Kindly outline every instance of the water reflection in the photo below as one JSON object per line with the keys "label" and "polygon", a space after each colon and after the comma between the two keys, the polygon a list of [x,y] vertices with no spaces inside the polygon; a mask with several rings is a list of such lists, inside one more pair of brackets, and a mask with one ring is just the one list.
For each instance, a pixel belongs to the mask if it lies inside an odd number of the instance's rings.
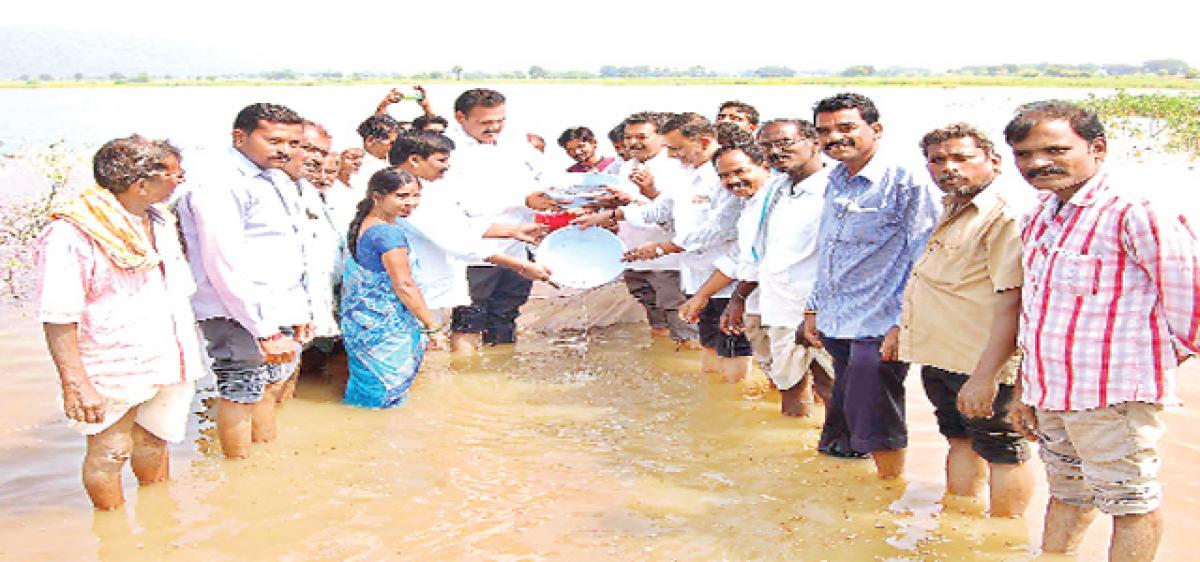
{"label": "water reflection", "polygon": [[[495,349],[472,357],[431,356],[405,407],[388,412],[346,408],[323,380],[302,379],[296,397],[280,410],[280,440],[257,448],[249,460],[234,463],[221,459],[201,403],[189,428],[190,443],[173,449],[173,482],[139,489],[127,479],[127,508],[113,513],[92,513],[77,481],[82,442],[62,424],[42,416],[28,431],[0,435],[0,559],[91,560],[165,559],[180,560],[836,560],[1031,559],[1042,495],[1036,498],[1028,519],[993,520],[983,517],[982,503],[962,500],[940,503],[943,448],[925,404],[914,402],[910,482],[878,482],[869,462],[817,457],[818,421],[780,417],[778,401],[761,380],[729,386],[698,372],[698,359],[667,344],[648,345],[643,326],[633,325],[552,338],[527,337],[516,352]],[[3,383],[24,389],[54,384],[47,362],[37,379]],[[1101,553],[1105,532],[1093,529],[1088,548]]]}

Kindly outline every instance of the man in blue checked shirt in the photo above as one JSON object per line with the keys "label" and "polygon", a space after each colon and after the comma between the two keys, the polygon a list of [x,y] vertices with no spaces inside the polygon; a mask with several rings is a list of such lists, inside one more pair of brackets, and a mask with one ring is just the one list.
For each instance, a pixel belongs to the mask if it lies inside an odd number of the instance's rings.
{"label": "man in blue checked shirt", "polygon": [[801,330],[809,344],[827,349],[834,359],[835,383],[819,446],[820,452],[839,457],[873,457],[880,479],[892,479],[902,475],[907,443],[903,386],[908,364],[898,361],[898,335],[904,288],[914,263],[921,253],[941,211],[936,192],[921,166],[904,166],[884,155],[876,157],[882,129],[874,102],[859,94],[841,93],[819,101],[814,109],[815,124],[824,153],[840,162],[830,174],[819,234],[818,274]]}

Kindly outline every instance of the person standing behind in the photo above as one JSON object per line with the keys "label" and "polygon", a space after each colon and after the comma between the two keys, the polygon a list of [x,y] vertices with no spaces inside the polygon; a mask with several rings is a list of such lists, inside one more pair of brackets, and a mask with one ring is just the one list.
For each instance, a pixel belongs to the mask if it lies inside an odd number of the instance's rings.
{"label": "person standing behind", "polygon": [[[939,430],[950,442],[945,467],[948,494],[978,497],[986,485],[990,492],[990,515],[1005,518],[1023,514],[1033,493],[1033,480],[1028,464],[1030,449],[1006,419],[1016,374],[1013,362],[1022,279],[1019,219],[1033,202],[1026,185],[1012,185],[999,175],[1001,160],[987,134],[968,124],[956,123],[928,132],[920,142],[930,175],[944,193],[944,212],[931,235],[925,253],[915,265],[904,296],[899,353],[902,361],[922,365],[921,376],[926,395],[934,406]],[[978,387],[986,388],[988,411],[966,414],[956,405]],[[993,346],[1000,351],[987,354],[986,366],[975,368]]]}
{"label": "person standing behind", "polygon": [[753,134],[757,132],[759,125],[760,116],[758,110],[751,105],[737,100],[723,102],[719,107],[718,113],[715,119],[715,124],[729,123],[733,124],[747,132]]}
{"label": "person standing behind", "polygon": [[576,163],[567,168],[566,172],[579,173],[587,172],[596,173],[604,173],[617,162],[615,157],[602,157],[597,155],[597,141],[593,132],[588,127],[576,127],[564,130],[557,142]]}
{"label": "person standing behind", "polygon": [[[447,132],[455,147],[455,165],[445,179],[456,199],[456,203],[467,218],[485,223],[515,226],[531,223],[533,210],[560,210],[542,192],[537,181],[536,163],[542,157],[521,139],[501,137],[507,118],[505,97],[498,91],[487,89],[471,89],[462,93],[455,101],[455,122]],[[518,272],[483,261],[476,261],[467,270],[472,305],[456,307],[453,312],[452,332],[473,335],[457,337],[464,347],[516,343],[516,319],[520,306],[527,301],[533,282]],[[524,242],[508,239],[492,241],[496,253],[505,254],[517,260],[527,260],[529,250]]]}
{"label": "person standing behind", "polygon": [[[300,150],[294,151],[291,160],[280,169],[293,181],[299,201],[301,224],[300,232],[304,245],[307,283],[312,300],[313,320],[313,339],[303,352],[305,373],[325,369],[329,353],[334,351],[340,332],[337,321],[334,289],[339,281],[346,253],[345,234],[335,224],[315,183],[321,176],[325,160],[331,154],[332,138],[323,126],[305,119]],[[281,402],[288,400],[293,396],[299,372],[287,379],[279,397]]]}
{"label": "person standing behind", "polygon": [[347,262],[342,293],[341,321],[345,346],[349,360],[349,377],[344,397],[346,404],[370,408],[390,408],[402,404],[423,360],[427,336],[437,332],[439,327],[413,277],[417,264],[410,258],[408,240],[410,228],[404,220],[420,202],[420,185],[415,176],[406,171],[389,168],[375,173],[368,185],[368,194],[359,205],[348,234],[350,258]]}
{"label": "person standing behind", "polygon": [[272,441],[276,435],[274,406],[283,380],[293,371],[298,345],[308,340],[311,329],[311,300],[306,286],[305,263],[295,187],[279,168],[287,164],[303,138],[302,118],[291,109],[277,104],[257,103],[240,110],[233,124],[232,143],[222,169],[212,169],[179,201],[178,210],[191,268],[198,287],[192,303],[207,342],[220,398],[215,422],[225,457],[235,459],[248,457],[250,442]]}
{"label": "person standing behind", "polygon": [[752,332],[751,316],[743,320],[744,303],[752,293],[758,295],[760,320],[766,331],[770,350],[768,374],[781,396],[781,413],[786,416],[808,417],[812,415],[815,392],[825,404],[831,403],[833,362],[825,350],[804,344],[798,333],[817,272],[817,236],[830,167],[825,166],[814,126],[804,119],[779,119],[767,123],[759,129],[758,143],[779,178],[762,189],[766,191],[759,204],[747,206],[754,227],[745,237],[739,229],[740,262],[739,281],[723,318],[723,329]]}
{"label": "person standing behind", "polygon": [[[678,345],[688,349],[700,349],[697,327],[679,317],[678,311],[686,299],[682,290],[679,256],[668,256],[664,253],[650,260],[644,260],[630,264],[623,277],[629,293],[645,307],[652,336],[668,336]],[[642,206],[660,197],[662,186],[679,184],[687,180],[687,174],[678,161],[670,157],[665,149],[665,137],[662,129],[670,115],[652,112],[639,112],[628,117],[623,125],[624,146],[629,156],[623,163],[617,175],[632,182],[639,189],[637,194],[626,194],[618,203],[623,205],[632,202]],[[663,224],[641,225],[620,220],[618,234],[628,249],[652,243],[669,242],[673,236]]]}
{"label": "person standing behind", "polygon": [[72,428],[86,436],[86,452],[82,467],[83,485],[96,509],[113,510],[124,503],[120,471],[128,459],[141,486],[167,479],[170,467],[166,441],[182,441],[194,393],[194,381],[205,374],[189,298],[195,288],[176,234],[174,215],[162,204],[183,180],[179,151],[169,143],[135,136],[108,141],[92,159],[96,185],[51,210],[51,221],[36,243],[38,318],[43,324],[47,345],[61,380],[64,411]]}
{"label": "person standing behind", "polygon": [[[414,174],[422,184],[422,202],[406,219],[411,228],[407,240],[411,257],[422,265],[414,275],[428,305],[442,329],[449,328],[453,307],[471,305],[467,277],[467,262],[480,261],[506,267],[531,280],[549,280],[549,272],[543,265],[496,252],[496,246],[485,239],[510,238],[533,244],[538,242],[545,233],[545,226],[534,223],[519,225],[491,224],[485,220],[489,217],[472,218],[465,215],[457,200],[463,194],[454,192],[466,186],[441,181],[450,167],[450,158],[455,146],[452,140],[438,133],[421,132],[399,137],[388,156],[395,168]],[[467,334],[450,333],[448,347],[454,351],[470,351],[476,346],[466,341]],[[445,334],[436,334],[431,340],[431,349],[442,346]]]}
{"label": "person standing behind", "polygon": [[1163,434],[1162,407],[1180,404],[1176,391],[1178,364],[1200,352],[1200,272],[1197,265],[1200,243],[1177,207],[1147,198],[1154,187],[1109,168],[1104,127],[1094,113],[1062,100],[1022,105],[1003,131],[1022,175],[1040,193],[1040,201],[1022,225],[1024,280],[1021,298],[1020,346],[1024,354],[1012,422],[1027,438],[1039,440],[1050,492],[1041,549],[1049,554],[1074,551],[1098,509],[1114,518],[1109,557],[1116,561],[1153,560],[1162,534],[1159,440]]}
{"label": "person standing behind", "polygon": [[819,101],[814,108],[816,130],[827,155],[840,162],[830,174],[819,233],[818,272],[803,326],[804,336],[812,346],[824,347],[834,357],[835,383],[818,449],[833,456],[872,456],[881,479],[898,478],[903,471],[907,434],[903,385],[908,365],[898,360],[897,343],[904,286],[914,262],[922,253],[940,210],[931,187],[910,168],[890,161],[876,151],[883,131],[874,102],[860,94],[841,93]]}

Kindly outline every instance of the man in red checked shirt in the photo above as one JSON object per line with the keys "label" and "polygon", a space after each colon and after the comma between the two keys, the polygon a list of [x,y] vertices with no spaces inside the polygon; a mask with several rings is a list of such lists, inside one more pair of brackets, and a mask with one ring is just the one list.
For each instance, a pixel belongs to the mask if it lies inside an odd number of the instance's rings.
{"label": "man in red checked shirt", "polygon": [[1027,217],[1022,229],[1024,273],[1019,339],[1024,354],[1019,403],[1014,401],[1011,421],[1026,437],[1040,441],[1050,495],[1041,547],[1047,553],[1070,552],[1078,546],[1097,509],[1115,518],[1109,554],[1111,560],[1153,560],[1162,532],[1159,440],[1163,431],[1161,408],[1177,404],[1176,375],[1179,363],[1200,350],[1200,274],[1197,237],[1173,205],[1155,205],[1144,194],[1153,187],[1104,165],[1108,142],[1098,116],[1068,102],[1054,101],[1023,105],[1004,131],[1019,170],[1029,183],[1041,192],[1040,203]]}

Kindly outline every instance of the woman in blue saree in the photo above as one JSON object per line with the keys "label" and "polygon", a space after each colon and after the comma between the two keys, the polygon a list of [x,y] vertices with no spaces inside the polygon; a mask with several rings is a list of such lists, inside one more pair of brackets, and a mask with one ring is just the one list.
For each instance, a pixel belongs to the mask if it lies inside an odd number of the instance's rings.
{"label": "woman in blue saree", "polygon": [[437,330],[436,322],[413,278],[412,271],[419,267],[409,252],[408,238],[410,226],[404,220],[420,202],[420,186],[414,175],[402,170],[384,169],[370,178],[366,197],[360,203],[349,230],[348,243],[350,253],[344,273],[341,301],[341,326],[349,364],[349,377],[344,397],[345,404],[370,408],[390,408],[402,404],[423,360],[426,337]]}

